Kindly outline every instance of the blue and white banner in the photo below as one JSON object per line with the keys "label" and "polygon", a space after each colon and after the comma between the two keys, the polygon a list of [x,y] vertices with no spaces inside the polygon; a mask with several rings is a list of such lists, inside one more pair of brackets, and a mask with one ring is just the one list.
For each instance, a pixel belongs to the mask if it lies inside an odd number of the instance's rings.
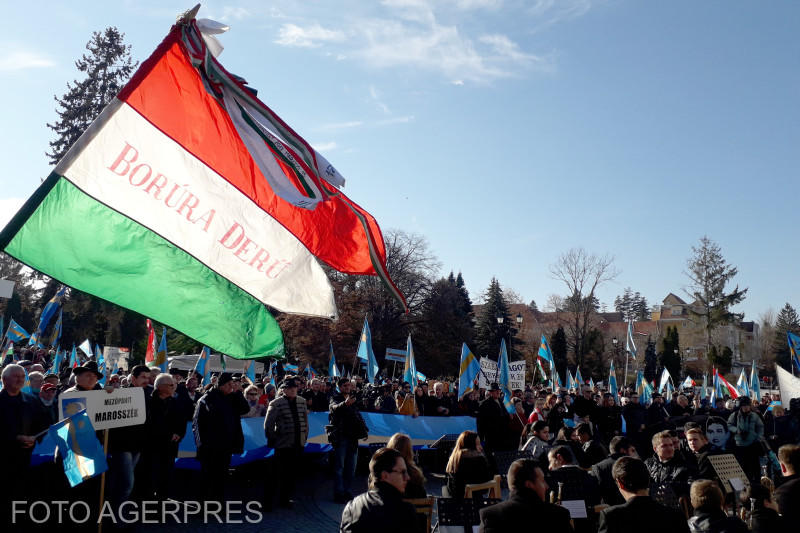
{"label": "blue and white banner", "polygon": [[[429,445],[445,434],[459,434],[465,430],[476,431],[476,419],[468,416],[444,417],[417,417],[367,412],[362,415],[369,429],[369,438],[359,443],[365,445],[378,442],[387,442],[394,433],[403,433],[410,437],[413,445],[418,447]],[[231,464],[237,466],[270,457],[274,451],[268,447],[263,427],[264,421],[262,417],[242,418],[241,421],[245,442],[243,454],[233,456]],[[306,453],[326,452],[331,450],[324,427],[328,423],[328,412],[310,412],[308,442],[305,448]],[[195,459],[196,449],[191,424],[187,422],[187,431],[184,439],[180,442],[176,467],[199,470],[199,462]],[[48,461],[52,462],[56,444],[48,434],[33,450],[32,466]]]}

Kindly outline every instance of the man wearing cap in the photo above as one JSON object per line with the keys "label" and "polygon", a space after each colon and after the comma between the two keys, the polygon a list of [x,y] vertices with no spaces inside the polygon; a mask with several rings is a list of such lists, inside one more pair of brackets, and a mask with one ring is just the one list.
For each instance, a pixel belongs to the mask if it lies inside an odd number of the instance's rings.
{"label": "man wearing cap", "polygon": [[96,390],[102,390],[102,388],[98,382],[104,375],[100,372],[99,372],[97,363],[94,361],[89,361],[84,364],[73,368],[72,372],[75,377],[75,385],[65,390],[64,392]]}
{"label": "man wearing cap", "polygon": [[225,485],[232,454],[243,453],[244,439],[240,418],[249,411],[249,407],[241,392],[236,392],[232,374],[226,372],[219,375],[214,386],[198,400],[194,414],[192,427],[197,450],[197,458],[201,464],[201,471],[205,486],[207,501],[223,501],[225,496]]}
{"label": "man wearing cap", "polygon": [[39,390],[38,399],[41,405],[41,409],[49,421],[49,425],[55,424],[58,420],[58,407],[55,399],[57,391],[57,387],[51,383],[44,383]]}
{"label": "man wearing cap", "polygon": [[[279,506],[287,508],[293,507],[293,499],[295,488],[295,478],[293,470],[300,461],[308,434],[308,412],[306,400],[298,394],[298,384],[295,379],[289,378],[282,383],[277,396],[268,406],[264,423],[265,434],[267,438],[267,444],[275,450],[274,462],[278,488]],[[274,480],[267,480],[265,487],[265,509],[271,509],[274,491]]]}

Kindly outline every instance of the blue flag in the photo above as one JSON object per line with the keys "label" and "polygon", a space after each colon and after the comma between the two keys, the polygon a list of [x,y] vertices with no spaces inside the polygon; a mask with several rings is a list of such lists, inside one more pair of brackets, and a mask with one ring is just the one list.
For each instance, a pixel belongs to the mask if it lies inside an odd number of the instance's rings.
{"label": "blue flag", "polygon": [[800,355],[798,355],[800,352],[800,336],[793,333],[787,331],[787,339],[790,351],[792,363],[799,372],[800,370]]}
{"label": "blue flag", "polygon": [[700,396],[701,400],[705,400],[707,397],[707,373],[704,373],[703,379],[703,383]]}
{"label": "blue flag", "polygon": [[61,363],[62,357],[62,352],[59,347],[58,347],[51,365],[49,372],[53,373],[57,375],[59,374],[59,368]]}
{"label": "blue flag", "polygon": [[367,319],[365,318],[364,323],[357,351],[357,357],[367,362],[367,379],[369,383],[374,383],[378,372],[378,365],[373,350],[371,338],[371,334]]}
{"label": "blue flag", "polygon": [[637,351],[635,343],[633,336],[633,322],[632,320],[628,322],[628,326],[626,340],[626,350],[631,356],[634,360],[636,359]]}
{"label": "blue flag", "polygon": [[298,365],[291,364],[287,363],[286,363],[282,365],[283,370],[288,373],[290,372],[295,374],[295,375],[299,372],[299,368]]}
{"label": "blue flag", "polygon": [[81,343],[78,347],[87,357],[87,358],[92,359],[93,355],[92,349],[90,341],[87,339]]}
{"label": "blue flag", "polygon": [[609,393],[613,395],[616,399],[618,396],[618,389],[617,380],[615,372],[614,362],[612,359],[609,374]]}
{"label": "blue flag", "polygon": [[[62,286],[48,302],[43,309],[40,315],[39,323],[34,333],[34,334],[37,339],[43,335],[50,321],[57,311],[58,311],[67,288],[66,286]],[[35,343],[33,335],[29,344],[34,345]]]}
{"label": "blue flag", "polygon": [[105,387],[108,374],[108,370],[105,363],[104,357],[100,348],[96,343],[95,348],[95,359],[98,365],[98,370],[103,373],[103,378],[97,382],[103,387]]}
{"label": "blue flag", "polygon": [[622,416],[621,419],[621,433],[624,435],[628,434],[627,433],[627,426],[626,421],[624,416]]}
{"label": "blue flag", "polygon": [[576,368],[575,380],[578,387],[579,387],[585,383],[580,372],[580,367]]}
{"label": "blue flag", "polygon": [[31,336],[17,323],[11,318],[9,324],[8,329],[6,332],[6,337],[10,340],[16,342],[23,340]]}
{"label": "blue flag", "polygon": [[63,309],[59,310],[59,315],[53,330],[49,345],[53,347],[57,346],[60,340],[62,335],[63,325]]}
{"label": "blue flag", "polygon": [[544,333],[541,338],[540,347],[539,346],[538,356],[548,361],[551,366],[553,365],[553,358],[552,353],[547,340]]}
{"label": "blue flag", "polygon": [[332,344],[332,340],[330,343],[330,356],[328,373],[330,378],[338,378],[342,376],[337,366],[333,349]]}
{"label": "blue flag", "polygon": [[167,343],[166,334],[166,329],[164,326],[162,329],[162,336],[158,348],[156,352],[155,363],[160,369],[162,373],[166,373],[168,370]]}
{"label": "blue flag", "polygon": [[210,364],[208,364],[210,357],[210,349],[204,345],[195,366],[194,372],[202,377],[202,385],[204,386],[210,384]]}
{"label": "blue flag", "polygon": [[310,363],[307,363],[306,371],[307,377],[310,380],[315,378],[316,377],[316,373],[310,365]]}
{"label": "blue flag", "polygon": [[78,364],[77,351],[74,343],[73,342],[73,347],[70,356],[69,364],[69,368],[74,368],[78,366]]}
{"label": "blue flag", "polygon": [[64,471],[72,488],[86,480],[103,473],[108,469],[105,454],[92,425],[85,409],[51,426],[48,432],[56,444],[63,461]]}
{"label": "blue flag", "polygon": [[255,361],[251,359],[244,362],[244,372],[247,377],[251,383],[255,383]]}
{"label": "blue flag", "polygon": [[417,374],[415,363],[413,348],[410,334],[407,341],[407,348],[406,359],[404,365],[404,373],[403,380],[411,385],[412,392],[414,391],[419,381],[418,372]]}
{"label": "blue flag", "polygon": [[365,318],[357,350],[357,356],[358,358],[368,362],[370,356],[374,358],[371,339],[371,334],[368,322],[365,316]]}
{"label": "blue flag", "polygon": [[737,391],[740,396],[746,396],[750,397],[750,390],[749,381],[743,368],[742,368],[736,385]]}
{"label": "blue flag", "polygon": [[462,347],[460,359],[459,381],[458,388],[458,401],[467,393],[475,389],[477,380],[480,372],[480,364],[477,358],[471,351],[465,343],[462,343]]}
{"label": "blue flag", "polygon": [[757,401],[761,401],[760,384],[756,366],[756,361],[754,359],[752,362],[750,380],[750,387],[753,397]]}
{"label": "blue flag", "polygon": [[505,340],[501,338],[500,352],[498,362],[498,381],[500,388],[504,394],[503,402],[506,409],[510,414],[514,414],[516,410],[511,400],[512,396],[512,391],[510,385],[510,369]]}

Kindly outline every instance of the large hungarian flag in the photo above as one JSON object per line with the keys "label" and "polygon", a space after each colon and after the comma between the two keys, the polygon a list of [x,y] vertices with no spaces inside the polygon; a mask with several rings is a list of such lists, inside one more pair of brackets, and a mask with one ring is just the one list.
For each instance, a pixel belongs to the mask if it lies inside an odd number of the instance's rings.
{"label": "large hungarian flag", "polygon": [[384,242],[375,219],[347,198],[334,186],[343,182],[331,165],[258,100],[239,78],[228,74],[208,50],[195,21],[177,24],[112,103],[98,117],[0,235],[0,249],[24,263],[64,283],[133,310],[180,331],[222,353],[241,358],[283,354],[282,333],[264,304],[285,312],[336,318],[332,287],[317,259],[344,273],[380,275],[402,300],[386,274]]}

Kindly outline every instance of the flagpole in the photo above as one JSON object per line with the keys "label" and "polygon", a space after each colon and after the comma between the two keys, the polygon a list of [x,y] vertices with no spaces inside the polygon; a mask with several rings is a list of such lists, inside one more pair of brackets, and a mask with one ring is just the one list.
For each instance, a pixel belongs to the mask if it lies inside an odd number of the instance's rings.
{"label": "flagpole", "polygon": [[[105,470],[101,475],[100,498],[99,511],[101,517],[104,503],[105,495],[105,483],[106,473]],[[104,429],[104,443],[103,448],[104,456],[107,456],[108,440],[108,429]],[[102,533],[102,520],[98,518],[98,533]]]}

